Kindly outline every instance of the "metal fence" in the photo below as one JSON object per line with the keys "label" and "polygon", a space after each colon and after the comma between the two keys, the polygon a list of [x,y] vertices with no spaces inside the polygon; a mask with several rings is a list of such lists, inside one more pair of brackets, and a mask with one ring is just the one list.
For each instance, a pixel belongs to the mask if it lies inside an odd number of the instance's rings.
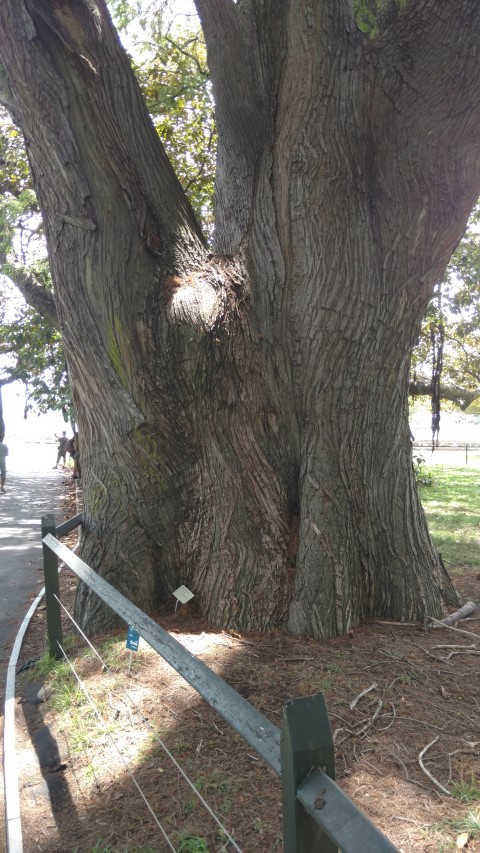
{"label": "metal fence", "polygon": [[469,465],[469,461],[480,456],[480,443],[474,443],[453,442],[449,443],[445,442],[436,444],[432,453],[432,440],[419,440],[412,443],[412,451],[413,455],[420,455],[424,457],[427,464],[437,461],[439,455],[445,452],[461,454],[461,458],[465,460],[465,465]]}
{"label": "metal fence", "polygon": [[129,625],[197,691],[249,745],[280,778],[282,787],[284,853],[357,853],[361,850],[371,853],[392,853],[398,850],[366,817],[335,782],[334,744],[325,701],[323,694],[289,701],[284,704],[281,730],[277,727],[214,672],[118,591],[103,579],[69,549],[58,541],[58,536],[66,534],[82,522],[81,514],[57,527],[52,515],[42,518],[42,535],[44,562],[48,641],[51,656],[61,657],[62,636],[61,607],[59,599],[58,558],[66,565]]}

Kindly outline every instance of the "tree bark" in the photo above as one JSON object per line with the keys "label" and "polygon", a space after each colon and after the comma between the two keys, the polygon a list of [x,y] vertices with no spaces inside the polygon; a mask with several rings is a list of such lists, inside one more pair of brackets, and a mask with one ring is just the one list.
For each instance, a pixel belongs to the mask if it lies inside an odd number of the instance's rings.
{"label": "tree bark", "polygon": [[[479,191],[479,68],[473,57],[480,29],[475,2],[449,3],[441,18],[432,0],[414,0],[396,21],[386,20],[376,43],[357,32],[348,3],[271,0],[199,0],[218,112],[219,144],[215,254],[208,256],[194,216],[156,136],[102,0],[69,3],[38,0],[6,0],[0,7],[0,52],[16,99],[44,220],[80,430],[85,497],[84,559],[147,611],[182,582],[191,587],[202,610],[214,624],[263,630],[279,626],[320,637],[342,634],[369,617],[414,621],[443,615],[445,605],[458,603],[455,591],[430,539],[412,473],[407,411],[409,361],[421,317]],[[83,588],[77,600],[77,616],[88,629],[105,628],[110,618]]]}

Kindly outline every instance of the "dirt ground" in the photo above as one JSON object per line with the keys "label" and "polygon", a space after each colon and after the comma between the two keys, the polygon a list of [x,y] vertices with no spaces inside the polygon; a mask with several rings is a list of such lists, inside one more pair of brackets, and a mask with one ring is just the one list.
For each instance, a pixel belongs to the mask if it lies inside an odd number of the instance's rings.
{"label": "dirt ground", "polygon": [[[174,849],[186,853],[214,853],[236,849],[200,803],[164,749],[178,762],[242,851],[281,852],[281,792],[277,777],[198,695],[144,642],[132,657],[125,647],[126,630],[94,640],[107,669],[78,637],[66,640],[68,655],[96,707],[100,720],[72,677],[50,676],[46,681],[48,700],[37,702],[41,681],[29,662],[45,653],[45,610],[40,608],[32,621],[22,651],[17,687],[17,739],[24,853],[144,853]],[[264,635],[234,633],[211,629],[189,603],[176,612],[171,604],[156,614],[157,621],[279,727],[284,701],[321,692],[325,693],[336,747],[337,782],[403,853],[459,850],[480,851],[480,612],[454,629],[427,630],[377,622],[356,630],[346,637],[325,642],[295,638],[278,631]],[[465,600],[480,600],[480,575],[465,567],[454,578]],[[61,601],[72,613],[76,579],[68,569],[61,573]],[[64,636],[74,634],[68,617],[64,615]],[[157,819],[171,840],[171,847],[163,838]]]}

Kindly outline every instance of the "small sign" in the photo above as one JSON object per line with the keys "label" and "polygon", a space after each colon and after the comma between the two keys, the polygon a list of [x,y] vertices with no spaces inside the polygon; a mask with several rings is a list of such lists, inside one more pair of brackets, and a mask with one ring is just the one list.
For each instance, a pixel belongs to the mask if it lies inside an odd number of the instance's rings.
{"label": "small sign", "polygon": [[179,601],[184,604],[191,600],[195,595],[183,585],[173,592],[173,594],[177,599]]}
{"label": "small sign", "polygon": [[126,647],[132,651],[138,651],[140,635],[138,631],[137,631],[131,626],[129,626],[127,634]]}

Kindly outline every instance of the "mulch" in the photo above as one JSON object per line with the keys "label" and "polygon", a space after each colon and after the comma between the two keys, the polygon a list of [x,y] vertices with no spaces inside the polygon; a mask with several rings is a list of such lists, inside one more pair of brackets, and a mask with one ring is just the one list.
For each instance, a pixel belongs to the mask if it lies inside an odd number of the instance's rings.
{"label": "mulch", "polygon": [[[165,745],[221,820],[241,851],[282,851],[281,792],[277,778],[227,724],[145,643],[131,660],[125,645],[126,630],[95,638],[108,670],[80,643],[68,653],[105,721],[101,726],[91,708],[73,688],[63,710],[55,700],[56,684],[46,681],[53,694],[45,701],[31,700],[42,684],[31,683],[31,666],[18,675],[17,728],[22,820],[25,852],[59,853],[97,851],[162,851],[170,848],[132,779],[132,774],[176,850],[202,853],[233,849],[165,752]],[[157,621],[279,727],[284,701],[321,692],[326,697],[335,743],[337,782],[401,851],[448,851],[465,841],[467,851],[480,851],[480,838],[461,837],[461,822],[470,812],[479,813],[480,746],[479,657],[470,653],[480,649],[480,614],[458,626],[475,637],[450,629],[429,630],[377,622],[352,631],[348,636],[324,642],[290,636],[279,631],[264,634],[227,632],[211,628],[189,603],[175,613],[171,604],[156,613]],[[45,610],[38,610],[26,635],[19,666],[26,664],[45,653]],[[480,576],[467,566],[454,577],[464,599],[480,600]],[[60,575],[61,600],[72,613],[77,579],[65,568]],[[64,616],[64,634],[73,633],[69,620]],[[456,796],[445,795],[439,786],[454,792]],[[72,505],[65,515],[78,511]]]}

